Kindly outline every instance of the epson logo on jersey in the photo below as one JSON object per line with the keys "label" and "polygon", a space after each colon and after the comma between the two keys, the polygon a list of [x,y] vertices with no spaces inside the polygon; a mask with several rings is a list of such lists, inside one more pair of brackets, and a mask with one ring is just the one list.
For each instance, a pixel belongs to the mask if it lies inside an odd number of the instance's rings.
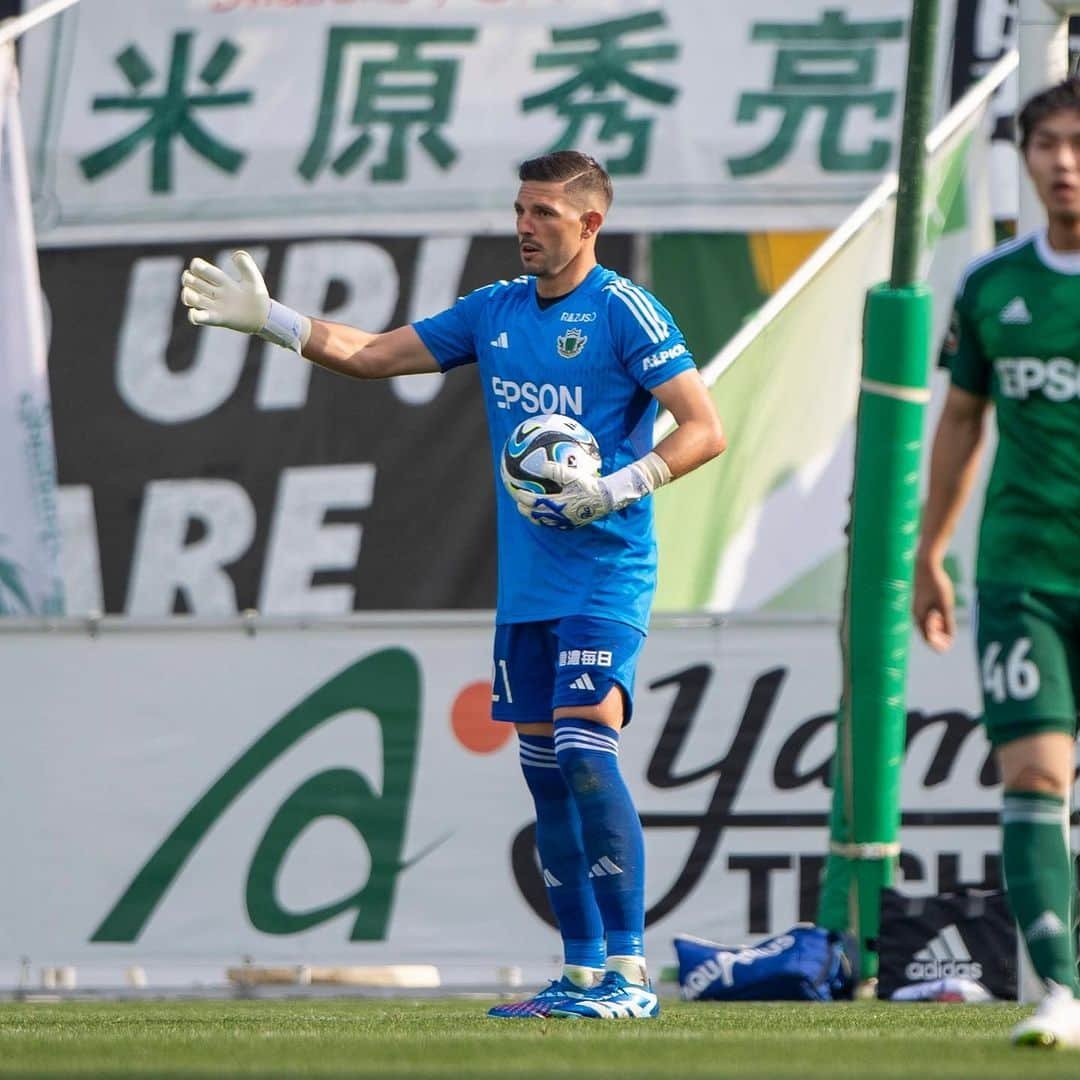
{"label": "epson logo on jersey", "polygon": [[505,409],[518,405],[524,412],[547,414],[553,413],[583,415],[583,388],[579,385],[572,387],[547,383],[538,385],[530,381],[522,383],[492,375],[492,389],[498,408]]}
{"label": "epson logo on jersey", "polygon": [[681,356],[688,351],[684,343],[679,343],[668,349],[664,349],[645,358],[643,362],[643,370],[647,371],[661,366],[669,360]]}
{"label": "epson logo on jersey", "polygon": [[1033,393],[1041,392],[1047,399],[1056,402],[1066,402],[1080,396],[1080,372],[1076,363],[1067,357],[1055,357],[1048,360],[1028,357],[996,359],[995,364],[1003,396],[1024,401]]}
{"label": "epson logo on jersey", "polygon": [[592,323],[597,317],[595,312],[563,312],[560,317],[561,321],[571,323]]}

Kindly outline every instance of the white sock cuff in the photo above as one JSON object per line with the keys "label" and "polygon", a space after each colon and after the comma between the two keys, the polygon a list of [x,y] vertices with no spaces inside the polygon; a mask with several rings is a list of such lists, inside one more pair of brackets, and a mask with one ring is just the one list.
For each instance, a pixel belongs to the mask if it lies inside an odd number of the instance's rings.
{"label": "white sock cuff", "polygon": [[521,740],[519,744],[519,758],[521,765],[537,768],[550,768],[559,769],[554,743],[550,746],[538,746],[534,743]]}
{"label": "white sock cuff", "polygon": [[577,724],[572,718],[555,724],[554,745],[556,754],[574,749],[618,755],[619,741],[618,731],[595,724]]}
{"label": "white sock cuff", "polygon": [[607,956],[606,965],[607,970],[617,972],[630,982],[635,984],[646,985],[648,981],[648,972],[646,960],[643,956],[616,956]]}

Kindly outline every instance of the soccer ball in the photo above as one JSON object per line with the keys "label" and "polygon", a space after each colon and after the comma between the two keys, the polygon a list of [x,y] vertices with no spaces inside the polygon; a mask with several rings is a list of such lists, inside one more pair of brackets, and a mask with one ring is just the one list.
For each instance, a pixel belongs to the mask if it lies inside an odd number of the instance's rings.
{"label": "soccer ball", "polygon": [[526,419],[519,423],[507,439],[500,458],[500,474],[507,491],[516,499],[523,495],[557,495],[563,485],[543,474],[540,467],[546,462],[556,462],[584,475],[600,475],[601,455],[595,438],[584,426],[572,418],[558,414],[549,414]]}

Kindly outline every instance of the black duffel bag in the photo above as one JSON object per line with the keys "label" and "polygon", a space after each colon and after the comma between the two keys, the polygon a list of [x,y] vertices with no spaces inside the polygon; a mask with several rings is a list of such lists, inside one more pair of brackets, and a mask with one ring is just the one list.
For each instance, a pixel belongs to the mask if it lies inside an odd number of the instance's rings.
{"label": "black duffel bag", "polygon": [[996,999],[1016,1000],[1018,987],[1017,962],[1017,931],[1003,890],[968,889],[933,896],[911,897],[892,889],[882,889],[879,946],[879,998],[889,998],[899,987],[945,979],[971,979],[983,985]]}

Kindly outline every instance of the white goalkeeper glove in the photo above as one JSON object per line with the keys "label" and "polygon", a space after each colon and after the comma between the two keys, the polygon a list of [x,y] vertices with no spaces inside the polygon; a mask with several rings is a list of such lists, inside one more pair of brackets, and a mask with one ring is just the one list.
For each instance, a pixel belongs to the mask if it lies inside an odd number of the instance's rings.
{"label": "white goalkeeper glove", "polygon": [[535,523],[565,530],[589,524],[625,507],[672,480],[670,468],[661,456],[652,451],[636,461],[606,476],[583,475],[561,463],[548,461],[540,469],[547,477],[563,485],[562,490],[555,495],[539,495],[522,492],[516,498],[518,511]]}
{"label": "white goalkeeper glove", "polygon": [[300,352],[310,332],[310,319],[271,299],[261,273],[247,251],[235,251],[231,258],[239,276],[238,281],[213,264],[200,258],[193,259],[181,277],[180,302],[188,308],[188,321],[197,326],[215,326],[255,335],[287,349]]}

